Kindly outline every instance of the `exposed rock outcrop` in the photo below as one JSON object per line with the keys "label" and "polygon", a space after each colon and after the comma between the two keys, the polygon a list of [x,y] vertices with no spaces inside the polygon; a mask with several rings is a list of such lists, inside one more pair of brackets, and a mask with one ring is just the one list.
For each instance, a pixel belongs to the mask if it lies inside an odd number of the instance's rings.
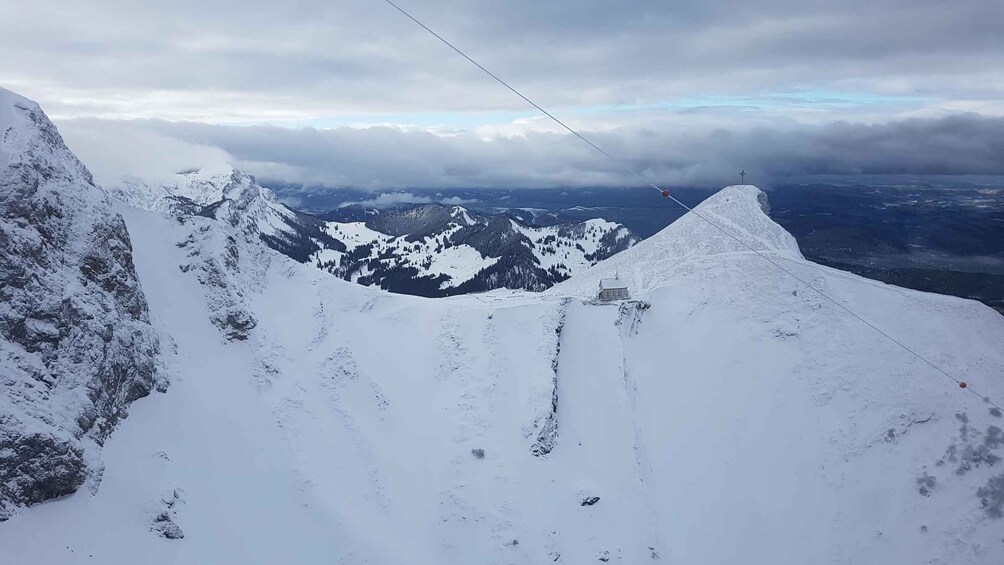
{"label": "exposed rock outcrop", "polygon": [[159,340],[149,321],[147,303],[134,270],[129,233],[104,191],[95,185],[89,172],[65,146],[58,132],[36,103],[0,88],[0,374],[0,520],[16,507],[33,504],[74,492],[88,476],[88,445],[100,445],[133,401],[148,394],[155,387],[167,387],[158,377]]}
{"label": "exposed rock outcrop", "polygon": [[558,379],[559,359],[561,347],[561,333],[565,323],[566,310],[570,300],[566,299],[561,301],[558,314],[554,321],[553,341],[547,345],[554,351],[551,363],[551,368],[553,375],[551,381],[551,400],[549,408],[546,412],[540,413],[534,421],[532,427],[534,440],[531,446],[531,453],[537,457],[545,456],[553,450],[557,442],[558,434]]}

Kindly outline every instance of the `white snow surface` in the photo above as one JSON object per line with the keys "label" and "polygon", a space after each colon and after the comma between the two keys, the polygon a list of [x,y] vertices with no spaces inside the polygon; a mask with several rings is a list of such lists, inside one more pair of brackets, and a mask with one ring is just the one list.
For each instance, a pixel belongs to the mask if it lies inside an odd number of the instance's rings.
{"label": "white snow surface", "polygon": [[[443,299],[400,296],[348,283],[266,250],[271,259],[229,274],[258,323],[247,341],[226,341],[207,315],[207,292],[187,265],[191,251],[176,245],[197,231],[234,230],[224,222],[187,223],[122,205],[153,322],[176,346],[164,355],[173,383],[168,392],[140,400],[105,445],[101,487],[32,508],[0,526],[0,564],[110,563],[579,564],[608,560],[615,563],[910,563],[997,564],[1004,562],[1003,519],[991,517],[976,493],[1004,468],[970,456],[981,446],[991,446],[1001,420],[982,402],[692,216],[543,294],[502,291]],[[756,187],[727,187],[698,209],[946,369],[997,400],[1004,398],[1004,317],[976,302],[900,289],[806,262],[791,237],[761,212]],[[599,280],[618,271],[638,301],[601,305],[590,302]],[[552,452],[536,458],[530,449],[549,414],[557,382],[557,438]],[[184,533],[184,539],[163,539],[150,530],[155,515],[167,512]],[[930,475],[937,478],[924,496],[919,490]],[[204,236],[205,247],[222,238]]]}
{"label": "white snow surface", "polygon": [[[693,213],[688,213],[655,235],[624,251],[549,289],[553,294],[586,296],[595,292],[600,278],[618,278],[627,283],[631,292],[647,292],[672,283],[673,278],[696,269],[709,262],[716,263],[757,260],[752,263],[765,262],[756,257],[751,248],[780,262],[805,263],[794,238],[762,211],[762,203],[766,198],[757,187],[749,185],[733,185],[725,188],[699,205]],[[722,229],[744,242],[746,246],[725,234]]]}

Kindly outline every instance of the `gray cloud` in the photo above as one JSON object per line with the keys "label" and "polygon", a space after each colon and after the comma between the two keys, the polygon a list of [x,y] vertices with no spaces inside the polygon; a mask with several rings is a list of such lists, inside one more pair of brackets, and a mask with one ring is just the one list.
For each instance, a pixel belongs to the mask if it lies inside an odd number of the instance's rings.
{"label": "gray cloud", "polygon": [[369,199],[345,202],[341,206],[361,205],[367,208],[385,208],[403,204],[425,204],[435,202],[447,205],[469,205],[479,201],[476,199],[466,199],[455,196],[453,197],[444,198],[442,194],[435,194],[434,197],[424,194],[417,194],[410,192],[404,191],[402,192],[383,192]]}
{"label": "gray cloud", "polygon": [[[235,126],[145,121],[70,120],[59,124],[71,148],[93,169],[100,183],[113,184],[122,176],[163,174],[163,154],[175,171],[225,160],[258,175],[263,180],[333,187],[388,188],[619,186],[639,184],[631,175],[566,134],[529,130],[517,135],[482,135],[468,130],[447,135],[391,127],[316,129],[292,129],[268,126]],[[822,124],[786,123],[748,126],[728,120],[718,122],[703,115],[655,128],[637,127],[587,131],[586,135],[657,183],[719,185],[733,181],[734,172],[744,167],[760,183],[792,176],[818,174],[1004,174],[1004,119],[962,113],[938,118],[912,118],[881,124],[838,122]],[[117,150],[109,154],[100,148],[114,144]],[[144,171],[145,163],[157,168],[153,171]]]}
{"label": "gray cloud", "polygon": [[[394,187],[622,185],[636,181],[565,134],[380,0],[195,1],[151,3],[122,0],[24,2],[0,0],[0,81],[41,103],[67,133],[67,138],[100,178],[113,182],[123,174],[160,177],[190,164],[232,162],[266,179],[331,186]],[[788,0],[740,1],[471,0],[448,7],[432,0],[401,0],[403,5],[513,84],[658,182],[720,184],[742,167],[764,178],[816,172],[1000,173],[1000,116],[1004,114],[1004,42],[998,39],[1004,3],[991,0]]]}
{"label": "gray cloud", "polygon": [[[992,0],[845,0],[768,0],[760,2],[557,0],[468,1],[446,9],[434,0],[410,0],[403,4],[499,73],[550,107],[565,108],[614,104],[649,104],[684,98],[827,90],[925,98],[924,106],[1004,114],[1004,47],[997,22],[1004,21],[1004,3]],[[150,117],[212,121],[306,120],[345,114],[527,110],[521,103],[379,0],[265,2],[254,0],[135,2],[123,0],[24,2],[1,0],[4,17],[0,19],[0,75],[9,86],[39,101],[57,116]]]}

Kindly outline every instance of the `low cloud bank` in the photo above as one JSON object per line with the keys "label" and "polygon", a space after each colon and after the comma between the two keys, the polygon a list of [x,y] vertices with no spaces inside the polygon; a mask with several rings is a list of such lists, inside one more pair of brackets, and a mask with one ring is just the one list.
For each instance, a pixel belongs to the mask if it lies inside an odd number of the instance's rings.
{"label": "low cloud bank", "polygon": [[[567,134],[530,130],[507,135],[465,131],[442,135],[427,131],[389,127],[317,129],[294,129],[266,126],[245,127],[157,121],[117,121],[88,119],[63,121],[59,124],[68,142],[103,184],[113,185],[124,176],[159,177],[181,170],[225,161],[256,174],[263,180],[319,186],[373,189],[397,188],[616,186],[638,185],[635,177]],[[937,118],[913,118],[879,124],[842,122],[745,127],[734,124],[719,125],[679,123],[585,132],[585,135],[659,184],[719,185],[733,180],[737,171],[744,168],[758,183],[799,175],[908,174],[1004,174],[1004,118],[958,114]],[[369,205],[432,201],[432,197],[404,192],[378,196]]]}

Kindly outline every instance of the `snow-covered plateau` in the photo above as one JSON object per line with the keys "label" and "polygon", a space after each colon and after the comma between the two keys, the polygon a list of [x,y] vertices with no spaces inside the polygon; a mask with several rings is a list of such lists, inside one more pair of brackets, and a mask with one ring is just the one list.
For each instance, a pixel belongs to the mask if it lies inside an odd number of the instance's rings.
{"label": "snow-covered plateau", "polygon": [[[78,282],[93,236],[55,237],[45,230],[53,218],[83,218],[54,208],[0,218],[2,274],[21,264],[67,302],[98,295],[90,319],[112,323],[113,345],[128,332],[150,374],[137,382],[166,384],[145,398],[119,392],[130,412],[101,443],[72,426],[93,395],[118,388],[92,375],[109,355],[65,361],[72,343],[99,343],[105,325],[67,317],[69,335],[28,319],[30,309],[10,307],[25,285],[3,289],[0,385],[0,478],[30,477],[52,454],[12,453],[27,418],[78,449],[92,469],[73,492],[43,503],[0,495],[13,510],[0,526],[0,564],[128,563],[399,564],[769,563],[998,564],[1004,562],[1004,418],[971,390],[1004,400],[1004,317],[978,302],[901,289],[807,262],[792,237],[765,215],[763,194],[754,186],[728,186],[696,208],[701,214],[972,387],[965,390],[692,213],[657,234],[541,293],[504,290],[434,299],[401,295],[345,281],[273,250],[261,239],[253,199],[224,198],[213,214],[186,212],[175,205],[155,212],[108,200],[68,151],[36,105],[0,90],[1,166],[56,154],[77,173],[56,184],[0,172],[0,203],[36,198],[70,201],[86,197],[89,223],[125,221],[121,234],[118,285]],[[597,282],[615,273],[629,285],[630,301],[596,302]],[[36,270],[11,233],[62,259],[48,271]],[[29,328],[46,349],[33,353],[20,328]]]}

